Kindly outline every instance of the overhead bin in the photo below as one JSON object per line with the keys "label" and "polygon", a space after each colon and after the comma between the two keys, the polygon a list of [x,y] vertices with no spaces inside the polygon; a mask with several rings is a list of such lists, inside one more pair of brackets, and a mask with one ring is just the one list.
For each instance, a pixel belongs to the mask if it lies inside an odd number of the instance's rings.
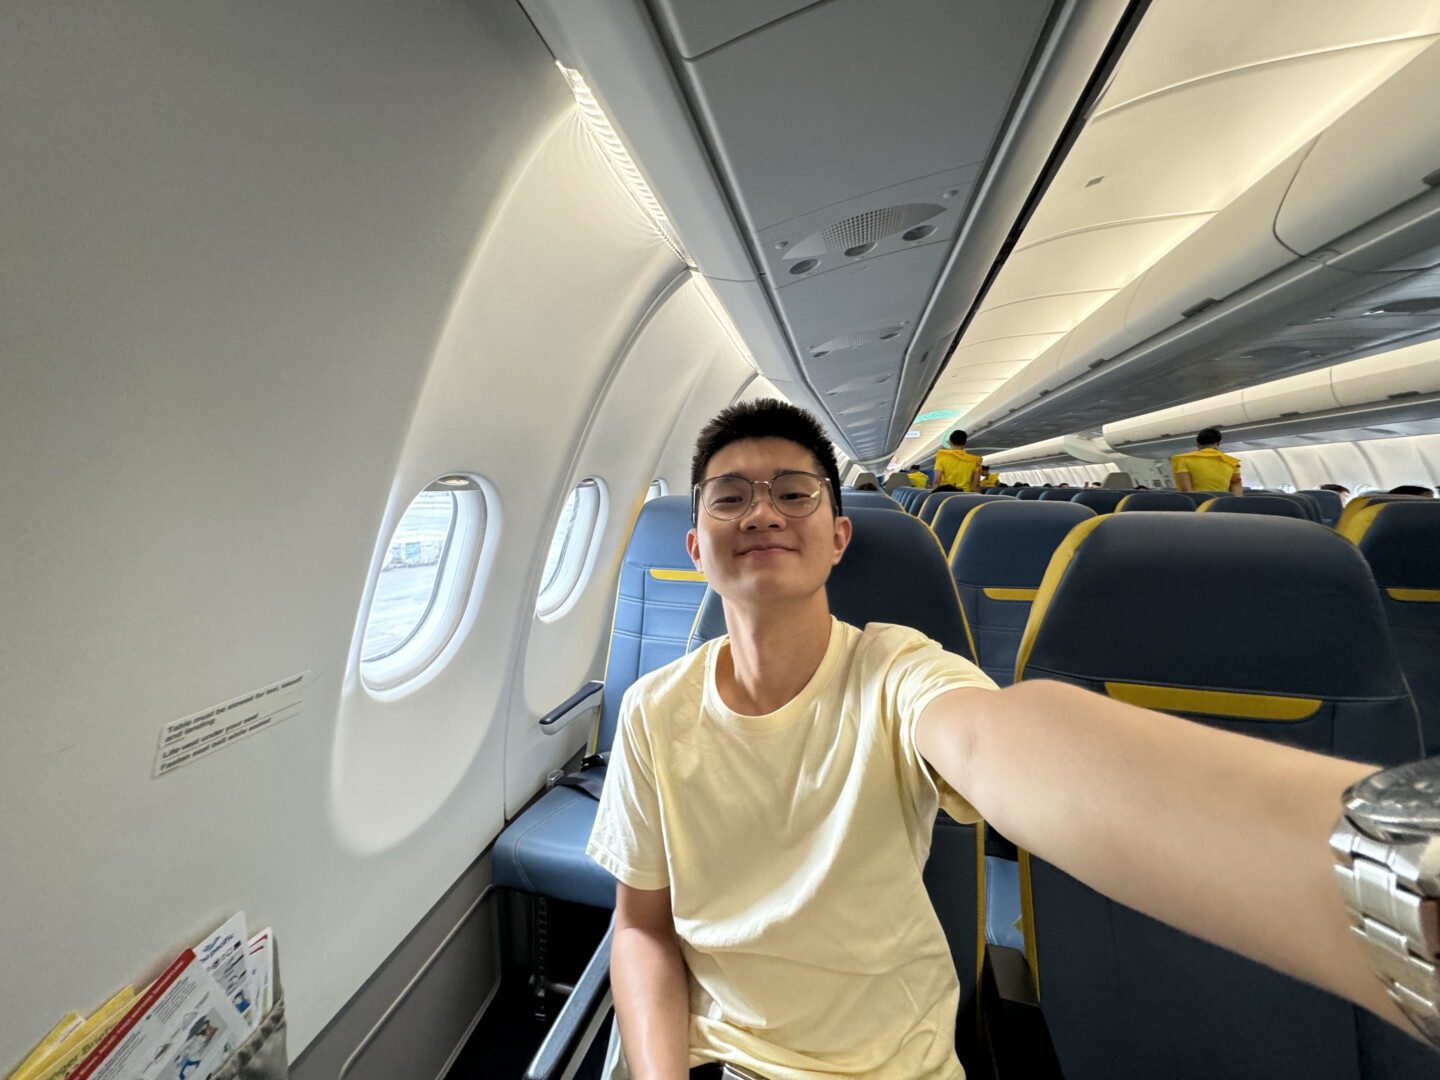
{"label": "overhead bin", "polygon": [[1321,432],[1353,439],[1419,431],[1406,428],[1390,430],[1388,426],[1440,418],[1440,341],[1428,341],[1419,344],[1150,413],[1104,425],[1103,438],[1113,448],[1148,456],[1165,455],[1184,447],[1201,427],[1218,426],[1225,433],[1225,447],[1242,449],[1258,440],[1285,438],[1300,441]]}
{"label": "overhead bin", "polygon": [[1431,105],[1440,91],[1440,46],[1433,44],[1329,127],[1311,145],[1293,154],[1163,258],[1130,289],[1118,294],[1033,364],[966,419],[973,438],[992,444],[1035,441],[1061,431],[1095,427],[1119,413],[1140,413],[1440,335],[1440,161],[1440,114]]}

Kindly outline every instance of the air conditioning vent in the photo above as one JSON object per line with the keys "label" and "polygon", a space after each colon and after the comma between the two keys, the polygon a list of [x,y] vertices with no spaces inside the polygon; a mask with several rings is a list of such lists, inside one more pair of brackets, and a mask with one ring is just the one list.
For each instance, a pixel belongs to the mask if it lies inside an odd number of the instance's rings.
{"label": "air conditioning vent", "polygon": [[945,207],[926,203],[916,203],[885,207],[866,211],[830,224],[795,243],[783,256],[788,260],[851,252],[861,248],[856,254],[868,253],[881,239],[912,230],[924,222],[945,212]]}
{"label": "air conditioning vent", "polygon": [[881,341],[889,341],[898,337],[904,328],[904,324],[863,329],[846,333],[810,347],[808,351],[812,357],[818,358],[829,353],[862,347]]}

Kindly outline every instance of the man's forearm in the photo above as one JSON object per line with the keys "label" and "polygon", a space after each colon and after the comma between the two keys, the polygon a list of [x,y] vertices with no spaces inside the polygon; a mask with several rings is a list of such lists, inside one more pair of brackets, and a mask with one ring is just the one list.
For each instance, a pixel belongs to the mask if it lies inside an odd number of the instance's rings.
{"label": "man's forearm", "polygon": [[1372,767],[1305,752],[1122,704],[1096,694],[1056,683],[1034,681],[999,692],[958,691],[942,696],[925,711],[917,737],[924,756],[992,825],[1017,844],[1121,903],[1353,1000],[1404,1026],[1399,1013],[1385,994],[1353,936],[1334,879],[1327,837],[1341,809],[1340,793]]}
{"label": "man's forearm", "polygon": [[688,986],[683,958],[676,939],[667,940],[637,927],[617,926],[611,950],[611,982],[623,1047],[633,1080],[684,1080],[688,1075]]}

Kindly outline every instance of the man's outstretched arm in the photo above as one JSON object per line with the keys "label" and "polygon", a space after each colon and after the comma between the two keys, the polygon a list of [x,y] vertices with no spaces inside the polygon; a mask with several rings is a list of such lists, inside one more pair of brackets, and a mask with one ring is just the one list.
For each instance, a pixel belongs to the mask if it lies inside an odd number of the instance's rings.
{"label": "man's outstretched arm", "polygon": [[1319,755],[1145,710],[1058,682],[1035,681],[996,691],[964,688],[939,696],[919,718],[916,741],[923,757],[1003,835],[1100,892],[1160,920],[1336,993],[1411,1031],[1374,974],[1352,932],[1334,879],[1328,837],[1341,809],[1341,792],[1375,768]]}
{"label": "man's outstretched arm", "polygon": [[617,883],[616,919],[611,951],[611,982],[622,1043],[633,1080],[686,1080],[689,1068],[688,1030],[689,1016],[688,986],[685,967],[674,926],[669,889],[643,890]]}

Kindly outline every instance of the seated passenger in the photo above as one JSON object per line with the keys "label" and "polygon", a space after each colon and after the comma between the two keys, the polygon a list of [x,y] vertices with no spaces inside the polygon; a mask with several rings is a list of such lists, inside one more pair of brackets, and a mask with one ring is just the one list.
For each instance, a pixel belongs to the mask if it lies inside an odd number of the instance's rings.
{"label": "seated passenger", "polygon": [[984,470],[982,457],[966,452],[967,432],[958,429],[951,432],[948,438],[948,447],[937,449],[935,469],[937,483],[951,485],[957,490],[973,492],[978,492],[981,486],[980,479]]}
{"label": "seated passenger", "polygon": [[1151,712],[1072,686],[1036,680],[999,691],[976,667],[908,628],[874,623],[860,630],[830,617],[824,583],[850,541],[831,445],[813,417],[773,399],[731,406],[703,429],[691,467],[695,499],[688,551],[723,601],[729,634],[637,681],[627,694],[588,853],[619,879],[610,969],[618,1024],[634,1080],[676,1079],[724,1060],[766,1077],[961,1080],[953,1043],[959,983],[921,875],[938,806],[962,821],[986,820],[1014,842],[1117,901],[1344,996],[1403,1027],[1406,1019],[1371,972],[1337,887],[1327,838],[1345,790],[1372,768]]}
{"label": "seated passenger", "polygon": [[951,484],[940,484],[933,489],[934,492],[954,492],[962,490]]}
{"label": "seated passenger", "polygon": [[1342,506],[1349,501],[1351,494],[1349,489],[1341,485],[1333,483],[1320,484],[1318,490],[1328,490],[1333,491],[1340,495],[1342,502]]}
{"label": "seated passenger", "polygon": [[1435,498],[1435,492],[1433,488],[1416,485],[1400,485],[1389,490],[1388,494],[1417,496],[1429,498]]}
{"label": "seated passenger", "polygon": [[1197,450],[1173,456],[1171,460],[1177,489],[1181,491],[1227,491],[1235,495],[1243,494],[1240,460],[1220,452],[1221,434],[1218,429],[1212,427],[1201,430],[1196,436]]}
{"label": "seated passenger", "polygon": [[861,491],[878,492],[878,488],[876,484],[871,482],[866,482],[857,486],[856,490]]}
{"label": "seated passenger", "polygon": [[926,488],[930,486],[930,479],[926,473],[917,468],[911,470],[908,474],[908,478],[912,486],[919,488]]}

